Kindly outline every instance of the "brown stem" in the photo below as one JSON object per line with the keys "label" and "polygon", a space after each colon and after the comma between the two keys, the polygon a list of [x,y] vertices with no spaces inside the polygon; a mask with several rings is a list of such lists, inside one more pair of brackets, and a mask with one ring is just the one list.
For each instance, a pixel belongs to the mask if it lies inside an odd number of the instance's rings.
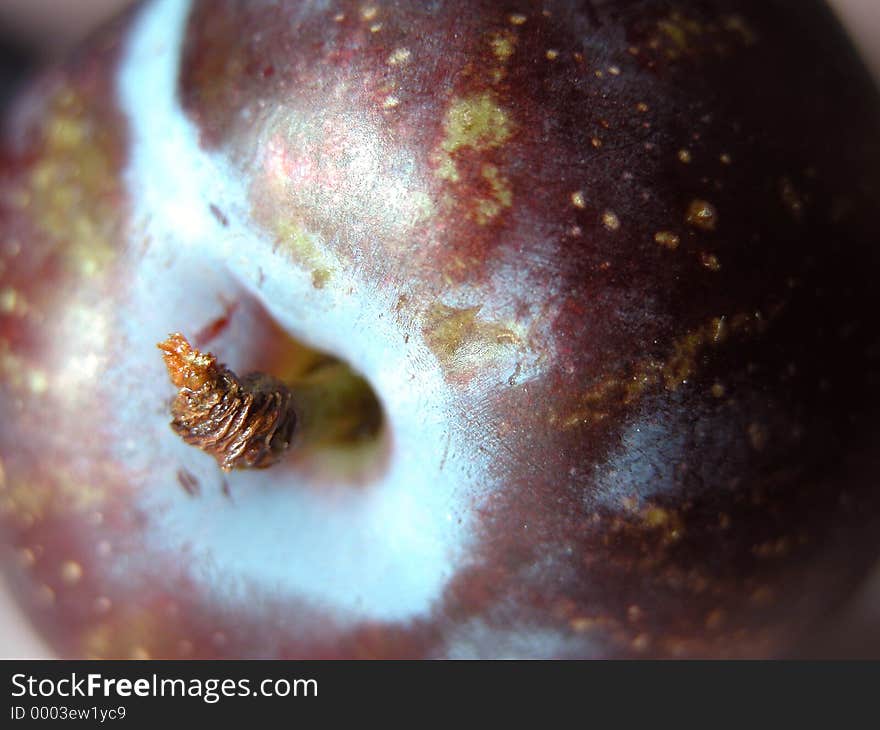
{"label": "brown stem", "polygon": [[159,344],[171,381],[180,389],[172,405],[172,428],[186,442],[212,455],[225,472],[237,468],[265,468],[277,462],[289,447],[297,421],[291,392],[283,382],[262,373],[251,373],[240,378],[210,353],[202,353],[192,347],[183,334],[175,333]]}

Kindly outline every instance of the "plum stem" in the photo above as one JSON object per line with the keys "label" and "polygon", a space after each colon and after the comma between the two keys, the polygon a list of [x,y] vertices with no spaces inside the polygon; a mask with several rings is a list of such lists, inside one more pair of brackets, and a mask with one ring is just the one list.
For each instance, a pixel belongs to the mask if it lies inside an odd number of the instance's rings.
{"label": "plum stem", "polygon": [[291,391],[284,383],[264,373],[252,373],[239,377],[209,353],[202,353],[193,347],[181,333],[175,333],[159,344],[172,383],[180,390],[172,403],[172,429],[186,442],[212,455],[223,470],[228,472],[235,468],[265,468],[279,461],[290,446],[297,419]]}

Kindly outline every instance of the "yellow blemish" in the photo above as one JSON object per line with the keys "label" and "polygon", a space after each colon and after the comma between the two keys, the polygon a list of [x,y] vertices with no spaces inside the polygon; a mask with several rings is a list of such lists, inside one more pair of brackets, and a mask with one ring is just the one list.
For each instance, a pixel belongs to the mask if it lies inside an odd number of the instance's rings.
{"label": "yellow blemish", "polygon": [[[434,156],[435,176],[455,184],[461,182],[461,176],[453,155],[468,151],[482,153],[502,146],[511,137],[511,124],[507,114],[490,91],[458,99],[452,102],[445,119],[443,141]],[[489,197],[479,197],[473,201],[473,215],[478,223],[485,224],[492,220],[505,208],[509,208],[512,203],[512,192],[509,182],[496,165],[484,164],[481,168],[481,177],[489,185],[490,193]]]}
{"label": "yellow blemish", "polygon": [[523,25],[527,21],[527,17],[522,14],[511,14],[508,19],[511,24],[517,26]]}
{"label": "yellow blemish", "polygon": [[694,20],[688,18],[676,10],[669,17],[658,22],[658,26],[662,33],[681,51],[688,50],[695,39],[704,33],[704,28],[702,24]]}
{"label": "yellow blemish", "polygon": [[401,103],[398,97],[390,95],[386,97],[383,103],[383,109],[392,109],[396,107]]}
{"label": "yellow blemish", "polygon": [[724,386],[720,383],[714,383],[711,389],[711,393],[713,397],[717,398],[721,398],[725,396],[726,390]]}
{"label": "yellow blemish", "polygon": [[727,153],[722,153],[719,158],[720,162],[725,165],[730,165],[732,162],[732,157]]}
{"label": "yellow blemish", "polygon": [[375,6],[370,5],[364,6],[361,10],[361,16],[364,21],[371,21],[378,15],[378,10]]}
{"label": "yellow blemish", "polygon": [[643,102],[639,102],[636,106],[636,110],[641,113],[643,113],[647,112],[649,108],[648,105]]}
{"label": "yellow blemish", "polygon": [[89,658],[139,659],[148,658],[151,654],[149,647],[156,642],[160,642],[155,652],[162,655],[170,654],[170,648],[179,638],[173,628],[173,624],[164,624],[157,611],[151,611],[146,608],[128,607],[125,611],[103,619],[84,632],[82,642],[82,653]]}
{"label": "yellow blemish", "polygon": [[512,191],[508,180],[499,173],[497,166],[488,164],[483,166],[481,173],[483,178],[488,182],[491,192],[491,197],[482,197],[477,199],[475,216],[477,223],[484,225],[492,220],[505,208],[510,208],[512,204]]}
{"label": "yellow blemish", "polygon": [[408,62],[411,57],[411,50],[402,47],[395,50],[390,54],[387,60],[387,64],[394,66],[398,65],[402,65]]}
{"label": "yellow blemish", "polygon": [[90,116],[89,105],[69,88],[57,93],[50,103],[48,116],[42,130],[43,140],[42,155],[31,170],[26,191],[32,218],[43,231],[59,243],[70,266],[89,277],[104,270],[114,257],[114,245],[119,236],[120,214],[118,202],[118,183],[110,146],[114,143],[113,137],[99,131],[102,120]]}
{"label": "yellow blemish", "polygon": [[33,550],[25,548],[20,550],[18,556],[18,562],[21,567],[26,568],[32,568],[36,563],[36,556]]}
{"label": "yellow blemish", "polygon": [[312,271],[312,286],[316,289],[323,289],[329,279],[330,279],[332,272],[328,269],[319,268]]}
{"label": "yellow blemish", "polygon": [[619,218],[613,211],[607,210],[602,214],[602,222],[605,228],[611,231],[615,231],[619,230],[621,224]]}
{"label": "yellow blemish", "polygon": [[552,61],[557,59],[559,55],[558,51],[554,49],[548,49],[545,54],[546,59]]}
{"label": "yellow blemish", "polygon": [[275,226],[276,240],[279,247],[290,255],[295,261],[315,269],[326,269],[329,273],[332,269],[316,243],[315,238],[294,221],[281,219],[277,221]]}
{"label": "yellow blemish", "polygon": [[689,164],[692,160],[692,155],[690,151],[686,149],[680,149],[677,154],[679,161],[685,164]]}
{"label": "yellow blemish", "polygon": [[804,202],[802,197],[797,190],[789,177],[783,177],[779,182],[779,188],[780,196],[784,205],[794,219],[798,221],[802,219],[804,211]]}
{"label": "yellow blemish", "polygon": [[597,137],[593,137],[591,140],[591,144],[594,148],[599,149],[602,145],[602,140]]}
{"label": "yellow blemish", "polygon": [[0,312],[7,314],[13,314],[19,317],[24,316],[28,311],[28,306],[20,292],[12,287],[4,287],[0,292]]}
{"label": "yellow blemish", "polygon": [[502,32],[493,35],[489,40],[494,56],[502,63],[506,63],[515,51],[516,41],[516,37],[513,33],[507,32]]}
{"label": "yellow blemish", "polygon": [[449,108],[445,121],[445,135],[441,147],[446,153],[451,154],[463,148],[470,148],[480,151],[499,147],[511,137],[511,126],[507,113],[498,103],[492,92],[483,92],[475,95],[456,99]]}
{"label": "yellow blemish", "polygon": [[51,606],[55,601],[55,591],[50,586],[43,584],[36,589],[35,594],[35,598],[39,604],[45,607]]}
{"label": "yellow blemish", "polygon": [[769,438],[769,433],[765,426],[756,422],[750,424],[747,430],[749,441],[753,449],[758,452],[764,451]]}
{"label": "yellow blemish", "polygon": [[692,226],[704,231],[714,231],[717,225],[717,212],[714,206],[705,200],[695,199],[689,205],[686,215],[686,222]]}
{"label": "yellow blemish", "polygon": [[457,308],[437,303],[424,314],[422,330],[425,341],[448,377],[464,375],[480,366],[497,358],[503,350],[520,345],[521,339],[512,327],[478,318],[481,307]]}
{"label": "yellow blemish", "polygon": [[720,261],[716,255],[703,252],[701,255],[701,264],[710,271],[715,272],[720,271],[721,267]]}
{"label": "yellow blemish", "polygon": [[27,375],[27,387],[29,391],[35,395],[40,395],[45,394],[49,387],[48,377],[44,371],[37,369],[31,369]]}
{"label": "yellow blemish", "polygon": [[[584,424],[594,424],[606,419],[615,409],[635,403],[648,391],[662,386],[671,393],[688,382],[698,368],[703,353],[709,348],[721,345],[731,335],[750,337],[763,331],[766,321],[760,313],[739,313],[731,317],[715,317],[703,325],[673,340],[665,359],[648,358],[636,363],[627,371],[607,377],[593,384],[579,399],[579,408],[561,421],[564,429]],[[713,387],[713,396],[723,397],[723,387],[720,392]]]}
{"label": "yellow blemish", "polygon": [[675,250],[679,245],[680,241],[679,236],[674,233],[667,231],[662,231],[654,234],[654,241],[660,245],[671,250]]}
{"label": "yellow blemish", "polygon": [[59,573],[62,581],[69,585],[73,585],[79,582],[83,575],[83,570],[81,565],[74,561],[64,561],[61,565]]}
{"label": "yellow blemish", "polygon": [[608,73],[612,75],[613,76],[619,76],[621,73],[621,69],[617,66],[610,66],[608,69]]}
{"label": "yellow blemish", "polygon": [[584,195],[582,191],[579,190],[571,194],[571,202],[574,207],[580,209],[586,209],[586,201]]}
{"label": "yellow blemish", "polygon": [[743,17],[738,15],[731,15],[723,18],[723,27],[729,31],[739,35],[745,45],[752,45],[757,42],[757,35],[747,23]]}

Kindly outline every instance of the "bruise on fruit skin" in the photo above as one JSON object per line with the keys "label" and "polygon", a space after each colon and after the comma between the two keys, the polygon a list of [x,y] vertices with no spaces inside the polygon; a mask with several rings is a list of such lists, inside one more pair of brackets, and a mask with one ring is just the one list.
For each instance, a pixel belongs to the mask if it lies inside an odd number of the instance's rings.
{"label": "bruise on fruit skin", "polygon": [[259,373],[250,374],[240,378],[216,360],[215,356],[194,350],[182,335],[175,334],[159,344],[170,378],[179,391],[172,405],[172,429],[186,442],[213,456],[223,471],[230,471],[235,468],[264,468],[272,465],[282,457],[289,446],[297,420],[293,407],[291,393],[280,381]]}

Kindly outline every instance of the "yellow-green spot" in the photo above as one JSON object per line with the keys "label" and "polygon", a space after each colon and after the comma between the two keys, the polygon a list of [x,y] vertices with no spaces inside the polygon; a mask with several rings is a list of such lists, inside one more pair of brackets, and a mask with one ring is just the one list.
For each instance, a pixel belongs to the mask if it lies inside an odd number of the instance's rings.
{"label": "yellow-green spot", "polygon": [[512,328],[479,317],[480,306],[457,308],[438,303],[430,308],[424,315],[422,330],[425,342],[437,359],[447,376],[461,375],[482,365],[490,363],[505,349],[520,345],[521,339]]}

